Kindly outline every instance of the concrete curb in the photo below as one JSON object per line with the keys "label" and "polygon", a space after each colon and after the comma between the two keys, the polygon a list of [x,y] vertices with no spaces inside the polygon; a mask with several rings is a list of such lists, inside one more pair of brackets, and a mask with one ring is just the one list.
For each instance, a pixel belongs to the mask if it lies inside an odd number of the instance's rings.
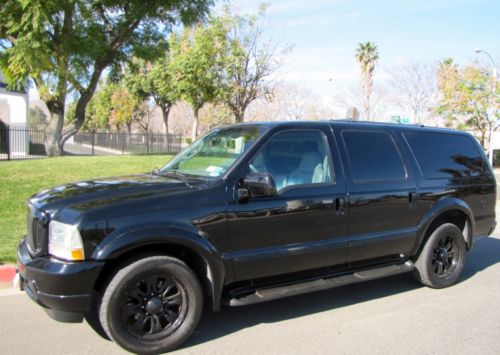
{"label": "concrete curb", "polygon": [[16,266],[14,265],[0,265],[0,289],[10,288],[13,287],[17,287],[19,280],[19,276],[17,273]]}

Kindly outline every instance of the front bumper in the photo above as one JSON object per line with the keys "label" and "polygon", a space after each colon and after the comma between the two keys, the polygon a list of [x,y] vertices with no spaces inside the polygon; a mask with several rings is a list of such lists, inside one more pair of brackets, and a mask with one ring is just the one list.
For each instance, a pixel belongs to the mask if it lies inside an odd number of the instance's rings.
{"label": "front bumper", "polygon": [[82,322],[84,313],[90,309],[94,285],[100,272],[104,266],[104,262],[93,261],[73,262],[65,262],[49,256],[34,258],[29,254],[25,239],[24,237],[20,243],[17,252],[17,265],[19,273],[21,289],[26,291],[29,297],[44,308],[50,316],[56,320],[64,322]]}

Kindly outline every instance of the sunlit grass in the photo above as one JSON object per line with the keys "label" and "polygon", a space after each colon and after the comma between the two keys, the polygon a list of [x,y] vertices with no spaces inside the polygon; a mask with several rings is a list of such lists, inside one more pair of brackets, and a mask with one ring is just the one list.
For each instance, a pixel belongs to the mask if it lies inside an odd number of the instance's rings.
{"label": "sunlit grass", "polygon": [[15,251],[19,240],[26,231],[26,201],[30,196],[39,191],[53,186],[74,181],[110,176],[148,172],[154,168],[163,166],[172,156],[151,155],[149,156],[114,156],[92,157],[65,157],[24,161],[0,162],[0,263],[10,263],[15,261]]}

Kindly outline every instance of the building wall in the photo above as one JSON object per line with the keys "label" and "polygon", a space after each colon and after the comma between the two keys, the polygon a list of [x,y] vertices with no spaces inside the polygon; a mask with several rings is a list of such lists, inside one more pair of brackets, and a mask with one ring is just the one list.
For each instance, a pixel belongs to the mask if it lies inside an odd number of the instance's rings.
{"label": "building wall", "polygon": [[26,94],[9,93],[0,91],[0,117],[6,124],[24,125],[28,125],[28,98]]}
{"label": "building wall", "polygon": [[500,150],[500,132],[498,131],[494,131],[492,137],[492,141],[493,149],[496,150]]}
{"label": "building wall", "polygon": [[[13,91],[7,90],[7,85],[1,71],[0,74],[0,119],[5,123],[12,127],[25,128],[29,128],[29,107],[28,109],[29,99],[27,89],[19,91]],[[23,129],[19,130],[14,129],[10,131],[9,143],[10,141],[10,150],[11,154],[24,155],[29,152],[29,136],[28,131]]]}

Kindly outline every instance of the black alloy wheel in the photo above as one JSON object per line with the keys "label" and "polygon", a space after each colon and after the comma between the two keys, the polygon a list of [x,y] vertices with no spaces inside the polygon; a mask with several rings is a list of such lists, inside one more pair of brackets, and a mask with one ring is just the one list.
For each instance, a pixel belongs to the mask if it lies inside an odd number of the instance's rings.
{"label": "black alloy wheel", "polygon": [[459,254],[457,251],[458,247],[457,244],[452,236],[444,236],[436,240],[432,253],[432,266],[435,273],[438,277],[447,277],[453,273],[456,267],[459,258]]}
{"label": "black alloy wheel", "polygon": [[151,338],[159,336],[164,337],[175,331],[182,323],[185,318],[188,307],[184,290],[181,284],[175,280],[161,275],[156,275],[143,278],[134,283],[129,285],[123,295],[122,307],[121,312],[122,316],[122,320],[126,325],[129,332],[136,337],[147,339],[150,334]]}
{"label": "black alloy wheel", "polygon": [[454,285],[461,275],[465,265],[466,247],[465,239],[460,229],[454,224],[448,223],[444,223],[432,232],[415,262],[415,275],[418,281],[424,285],[434,288],[442,288]]}
{"label": "black alloy wheel", "polygon": [[146,256],[120,267],[107,286],[100,301],[99,312],[99,320],[107,335],[119,345],[130,352],[141,354],[154,354],[163,353],[174,349],[184,342],[193,332],[201,316],[203,305],[203,295],[199,280],[193,271],[181,260],[167,256]]}

